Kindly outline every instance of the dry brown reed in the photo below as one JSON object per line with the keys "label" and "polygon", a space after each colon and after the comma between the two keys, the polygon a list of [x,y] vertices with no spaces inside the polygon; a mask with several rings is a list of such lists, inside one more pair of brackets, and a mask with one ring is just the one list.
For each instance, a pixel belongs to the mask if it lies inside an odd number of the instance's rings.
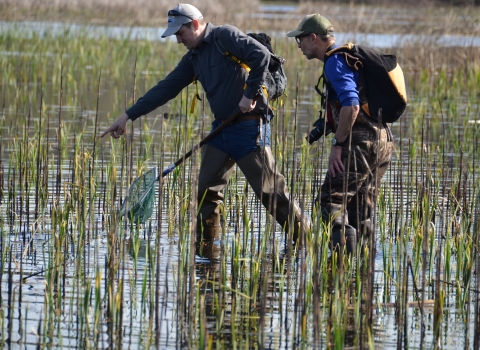
{"label": "dry brown reed", "polygon": [[480,66],[480,47],[439,47],[434,44],[417,44],[412,43],[412,45],[407,45],[401,48],[395,48],[389,49],[389,52],[396,54],[398,59],[405,71],[412,72],[416,72],[421,68],[428,68],[433,72],[444,69],[451,72],[458,68],[462,68],[467,69]]}
{"label": "dry brown reed", "polygon": [[[176,6],[178,2],[163,0],[71,0],[67,1],[59,0],[3,0],[0,4],[0,18],[8,20],[48,20],[79,23],[98,23],[113,25],[161,26],[166,24],[166,15],[168,10]],[[200,9],[205,18],[213,22],[237,22],[242,16],[259,7],[259,0],[245,0],[239,1],[229,0],[220,2],[213,0],[193,0],[188,2]]]}
{"label": "dry brown reed", "polygon": [[[408,0],[400,2],[392,0],[358,1],[327,3],[315,1],[300,2],[286,13],[281,9],[282,16],[251,16],[262,12],[260,0],[225,0],[220,3],[214,0],[192,0],[188,2],[198,7],[208,21],[217,24],[229,23],[245,30],[284,30],[295,27],[304,15],[318,12],[330,19],[336,31],[355,33],[362,32],[385,33],[418,33],[424,35],[457,34],[470,35],[480,35],[480,16],[478,7],[471,7],[479,0],[461,1],[464,6],[451,6],[459,2],[426,0],[412,1]],[[166,12],[177,4],[177,2],[162,0],[51,0],[1,0],[0,5],[0,20],[37,20],[114,25],[141,26],[166,26]],[[271,8],[265,11],[271,14],[277,10]]]}
{"label": "dry brown reed", "polygon": [[442,6],[435,2],[419,1],[412,5],[402,0],[402,2],[393,2],[386,6],[372,6],[351,3],[350,5],[326,4],[322,3],[320,7],[317,2],[302,2],[298,10],[299,14],[315,13],[319,12],[330,20],[336,32],[361,33],[386,33],[431,35],[456,34],[472,36],[480,34],[480,10],[469,6],[463,7]]}

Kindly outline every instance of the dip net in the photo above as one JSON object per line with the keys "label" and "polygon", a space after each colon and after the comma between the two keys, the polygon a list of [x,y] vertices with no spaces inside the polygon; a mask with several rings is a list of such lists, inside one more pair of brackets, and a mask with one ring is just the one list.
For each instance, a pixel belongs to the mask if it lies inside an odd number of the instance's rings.
{"label": "dip net", "polygon": [[145,223],[152,215],[155,202],[155,183],[157,180],[157,168],[153,168],[133,181],[129,189],[125,199],[122,204],[120,212],[122,216],[126,215],[130,221],[139,224]]}

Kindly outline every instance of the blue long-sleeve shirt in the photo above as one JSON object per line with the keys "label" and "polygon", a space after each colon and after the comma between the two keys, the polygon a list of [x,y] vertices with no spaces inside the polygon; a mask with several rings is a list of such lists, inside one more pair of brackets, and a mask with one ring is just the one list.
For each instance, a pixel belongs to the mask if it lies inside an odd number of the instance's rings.
{"label": "blue long-sleeve shirt", "polygon": [[[164,104],[179,94],[183,88],[192,83],[194,76],[201,83],[213,113],[216,119],[224,120],[237,110],[240,101],[243,95],[251,99],[261,91],[261,86],[267,73],[270,55],[266,47],[245,34],[235,27],[228,25],[218,27],[207,22],[204,39],[198,47],[188,51],[182,58],[177,66],[167,77],[152,88],[133,105],[126,112],[130,119],[134,120]],[[224,55],[214,41],[215,37],[220,41],[223,47],[233,55],[239,58],[251,68],[248,74],[240,65]],[[266,114],[268,109],[266,98],[257,100],[256,108],[248,114]]]}
{"label": "blue long-sleeve shirt", "polygon": [[335,101],[340,101],[341,106],[349,106],[360,105],[359,91],[357,85],[359,79],[360,73],[352,70],[347,64],[345,58],[341,55],[333,55],[325,62],[325,70],[324,72],[332,87],[328,89],[328,100]]}

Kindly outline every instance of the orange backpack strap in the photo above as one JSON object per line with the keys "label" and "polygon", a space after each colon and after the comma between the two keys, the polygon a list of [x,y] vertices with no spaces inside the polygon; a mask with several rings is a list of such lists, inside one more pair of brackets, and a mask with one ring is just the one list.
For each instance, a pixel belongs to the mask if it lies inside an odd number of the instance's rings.
{"label": "orange backpack strap", "polygon": [[191,82],[195,85],[196,91],[195,96],[192,100],[190,111],[190,113],[193,113],[195,109],[196,101],[197,99],[201,101],[202,100],[199,95],[198,85],[198,81],[196,76],[193,77],[193,82]]}

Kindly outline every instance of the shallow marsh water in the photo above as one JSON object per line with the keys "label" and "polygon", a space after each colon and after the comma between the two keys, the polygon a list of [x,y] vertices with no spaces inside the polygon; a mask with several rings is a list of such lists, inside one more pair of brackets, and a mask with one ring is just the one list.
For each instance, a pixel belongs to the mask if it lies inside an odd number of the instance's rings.
{"label": "shallow marsh water", "polygon": [[[0,91],[2,97],[1,144],[2,197],[0,201],[1,261],[1,345],[10,348],[118,348],[235,348],[327,348],[338,339],[331,336],[339,328],[346,345],[359,344],[357,311],[354,300],[343,310],[329,299],[338,296],[339,288],[323,287],[320,305],[312,302],[314,279],[332,284],[315,270],[314,257],[324,258],[324,249],[290,257],[280,227],[270,231],[267,216],[245,186],[241,172],[234,173],[226,194],[224,242],[211,248],[221,256],[214,262],[194,256],[190,238],[195,182],[199,157],[194,157],[165,180],[162,193],[162,206],[145,226],[137,228],[115,221],[115,211],[130,181],[143,169],[170,164],[208,132],[211,115],[200,107],[187,122],[185,94],[135,125],[134,141],[97,140],[93,137],[95,130],[103,130],[132,98],[133,60],[117,75],[107,63],[97,70],[95,62],[82,62],[79,53],[65,55],[65,79],[61,95],[57,49],[46,50],[53,63],[39,83],[32,72],[4,75]],[[433,236],[435,248],[448,243],[457,252],[462,248],[454,238],[467,240],[476,225],[476,137],[468,121],[478,118],[479,107],[466,90],[458,97],[445,96],[437,110],[431,99],[412,94],[409,111],[392,130],[397,139],[397,153],[383,184],[378,220],[373,301],[373,343],[375,348],[418,347],[433,347],[435,284],[426,284],[424,309],[417,306],[422,280],[418,239],[425,230],[438,230]],[[311,216],[311,203],[324,173],[321,143],[308,148],[303,138],[318,114],[319,102],[313,88],[319,73],[318,65],[306,64],[302,59],[290,59],[289,78],[291,89],[272,126],[277,135],[274,148],[280,168],[294,187],[292,191]],[[467,246],[459,258],[445,247],[439,254],[453,254],[441,269],[440,277],[455,285],[445,284],[440,343],[444,349],[473,348],[475,306],[478,301],[477,276],[468,276],[468,270],[460,267],[475,260]],[[171,45],[168,61],[154,71],[146,62],[141,64],[136,82],[139,95],[156,82],[175,64],[182,51]],[[425,199],[430,210],[421,211],[435,216],[431,224],[421,225],[419,206]],[[61,164],[58,164],[58,122],[61,113],[63,131]],[[1,48],[2,57],[33,54],[25,47],[21,51]],[[407,254],[412,256],[416,286],[404,266]],[[46,182],[38,194],[30,173]],[[403,292],[397,276],[407,276],[407,293]],[[40,97],[42,90],[45,112],[40,128]],[[449,191],[456,192],[451,201],[438,204]],[[428,273],[428,281],[434,280],[437,267]],[[341,292],[353,294],[358,283]],[[35,215],[35,204],[41,197],[40,212]],[[297,76],[301,84],[297,95],[294,87]],[[422,318],[426,324],[422,341],[421,326]],[[403,314],[398,312],[403,302],[407,302]],[[40,168],[33,164],[40,153]],[[101,86],[94,84],[102,73]],[[405,71],[413,83],[414,73]],[[459,207],[454,200],[464,200]]]}
{"label": "shallow marsh water", "polygon": [[[93,38],[100,36],[105,36],[115,39],[129,38],[131,40],[141,40],[162,41],[169,40],[173,41],[176,39],[172,37],[165,39],[160,37],[166,28],[107,26],[96,26],[77,24],[71,24],[33,21],[17,22],[12,22],[0,21],[0,31],[4,32],[10,30],[22,30],[26,36],[38,35],[41,37],[47,35],[62,36],[66,32],[72,35],[77,35],[81,33],[87,33]],[[423,43],[433,44],[443,47],[475,47],[480,46],[480,37],[468,35],[436,34],[400,34],[390,33],[386,34],[378,33],[344,33],[340,32],[335,34],[338,42],[353,42],[361,44],[367,44],[374,47],[381,48],[401,47],[407,45],[411,45],[413,41],[419,45]],[[282,31],[271,31],[267,33],[274,37],[282,38],[286,33]],[[2,54],[15,54],[10,52]],[[278,14],[272,14],[274,17]]]}

